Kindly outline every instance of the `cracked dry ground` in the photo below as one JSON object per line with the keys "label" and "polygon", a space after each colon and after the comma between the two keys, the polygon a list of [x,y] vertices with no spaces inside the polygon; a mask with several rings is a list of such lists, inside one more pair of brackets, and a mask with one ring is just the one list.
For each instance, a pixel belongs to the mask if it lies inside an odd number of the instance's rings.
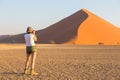
{"label": "cracked dry ground", "polygon": [[120,80],[120,48],[119,46],[111,47],[107,46],[100,48],[102,47],[97,48],[93,46],[92,47],[94,48],[91,48],[91,46],[87,47],[75,46],[64,46],[60,45],[62,46],[47,46],[41,47],[43,46],[38,46],[37,56],[36,60],[36,64],[35,69],[39,74],[38,76],[24,75],[23,74],[25,59],[26,59],[25,54],[25,50],[24,48],[16,49],[10,49],[0,50],[0,80]]}

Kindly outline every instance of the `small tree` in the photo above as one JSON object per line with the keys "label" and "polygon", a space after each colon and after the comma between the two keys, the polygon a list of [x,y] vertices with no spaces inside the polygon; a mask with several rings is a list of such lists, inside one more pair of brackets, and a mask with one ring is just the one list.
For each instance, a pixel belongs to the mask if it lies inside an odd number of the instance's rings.
{"label": "small tree", "polygon": [[55,41],[54,40],[50,40],[51,45],[52,44],[55,44]]}
{"label": "small tree", "polygon": [[120,45],[119,41],[118,43],[117,41],[117,45]]}
{"label": "small tree", "polygon": [[99,41],[98,45],[104,45],[104,43],[100,42]]}

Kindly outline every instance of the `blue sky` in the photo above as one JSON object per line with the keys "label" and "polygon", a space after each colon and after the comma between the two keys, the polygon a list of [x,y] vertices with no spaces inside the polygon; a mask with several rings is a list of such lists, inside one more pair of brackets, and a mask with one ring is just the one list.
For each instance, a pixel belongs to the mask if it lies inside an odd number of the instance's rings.
{"label": "blue sky", "polygon": [[90,11],[106,20],[111,23],[117,26],[118,27],[120,27],[120,0],[84,0],[0,0],[0,35],[3,34],[15,34],[24,33],[26,30],[27,26],[32,26],[35,30],[39,30],[45,28],[49,26],[74,13],[83,8],[85,8]]}

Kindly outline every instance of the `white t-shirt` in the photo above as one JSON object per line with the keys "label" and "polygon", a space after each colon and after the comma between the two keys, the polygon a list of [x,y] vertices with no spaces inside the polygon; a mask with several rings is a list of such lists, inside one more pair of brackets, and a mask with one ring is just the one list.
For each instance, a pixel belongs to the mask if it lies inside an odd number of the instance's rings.
{"label": "white t-shirt", "polygon": [[25,34],[24,36],[26,44],[26,46],[35,46],[35,42],[33,38],[34,38],[34,35],[32,34]]}

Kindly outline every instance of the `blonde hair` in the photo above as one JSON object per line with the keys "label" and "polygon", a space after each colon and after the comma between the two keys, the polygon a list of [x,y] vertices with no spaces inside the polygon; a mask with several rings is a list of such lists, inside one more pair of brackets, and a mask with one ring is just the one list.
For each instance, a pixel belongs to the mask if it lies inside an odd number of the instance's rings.
{"label": "blonde hair", "polygon": [[27,27],[26,33],[28,33],[28,34],[33,32],[34,31],[32,27],[28,26],[30,27]]}

